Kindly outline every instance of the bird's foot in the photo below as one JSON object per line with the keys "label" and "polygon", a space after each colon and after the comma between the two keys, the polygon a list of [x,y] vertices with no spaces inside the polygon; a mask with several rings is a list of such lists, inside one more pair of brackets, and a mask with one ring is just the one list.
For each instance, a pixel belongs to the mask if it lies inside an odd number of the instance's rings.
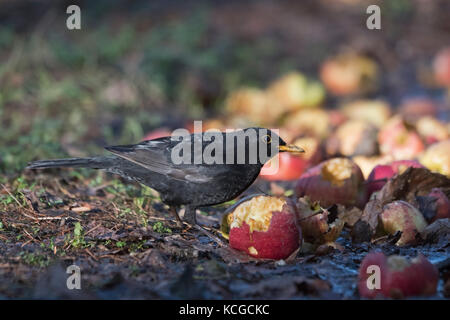
{"label": "bird's foot", "polygon": [[197,230],[209,237],[212,240],[222,247],[225,247],[226,245],[221,239],[205,229],[205,228],[197,224],[192,225],[190,226]]}
{"label": "bird's foot", "polygon": [[182,228],[184,227],[183,221],[181,219],[178,214],[177,208],[173,206],[170,206],[169,209],[170,213],[175,217],[176,221],[177,227]]}
{"label": "bird's foot", "polygon": [[199,231],[208,237],[215,242],[220,246],[226,246],[226,244],[219,238],[212,233],[205,229],[205,227],[198,225],[196,218],[196,209],[191,207],[186,207],[184,215],[184,223],[180,218],[178,214],[177,208],[173,206],[170,206],[169,210],[174,216],[176,218],[177,226],[186,230],[193,229]]}

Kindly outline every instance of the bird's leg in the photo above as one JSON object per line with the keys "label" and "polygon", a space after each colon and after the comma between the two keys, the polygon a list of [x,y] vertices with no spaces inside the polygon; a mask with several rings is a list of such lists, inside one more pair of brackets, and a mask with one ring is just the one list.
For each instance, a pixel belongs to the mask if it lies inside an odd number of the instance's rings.
{"label": "bird's leg", "polygon": [[203,227],[197,224],[196,217],[196,208],[190,206],[186,206],[185,208],[185,212],[184,217],[185,222],[192,226],[195,229],[201,232],[207,236],[215,242],[220,246],[226,246],[224,242]]}
{"label": "bird's leg", "polygon": [[196,217],[196,208],[194,208],[190,206],[186,206],[185,209],[184,217],[184,221],[191,225],[195,225],[197,224]]}
{"label": "bird's leg", "polygon": [[179,215],[177,210],[179,209],[175,206],[169,206],[169,210],[171,214],[175,217],[176,221],[178,227],[183,227],[183,223]]}

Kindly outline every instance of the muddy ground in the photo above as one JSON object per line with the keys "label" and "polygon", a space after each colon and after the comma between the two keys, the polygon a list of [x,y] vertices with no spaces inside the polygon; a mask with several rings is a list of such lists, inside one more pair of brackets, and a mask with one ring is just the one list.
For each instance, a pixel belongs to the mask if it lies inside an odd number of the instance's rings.
{"label": "muddy ground", "polygon": [[[36,185],[29,189],[26,184],[22,190],[23,201],[18,201],[16,209],[1,213],[0,272],[1,279],[0,296],[4,298],[97,298],[120,299],[124,298],[167,299],[301,299],[305,298],[346,299],[358,298],[356,283],[359,265],[365,255],[372,250],[381,250],[387,254],[398,254],[413,257],[419,252],[428,257],[442,272],[437,294],[431,298],[444,298],[443,282],[449,275],[450,262],[448,238],[434,243],[425,243],[412,247],[397,247],[391,239],[387,238],[377,243],[353,244],[347,229],[337,241],[342,248],[317,251],[298,252],[285,261],[264,261],[251,258],[228,247],[220,247],[208,237],[192,229],[178,227],[166,209],[158,200],[158,196],[149,189],[142,190],[139,186],[126,184],[106,177],[104,181],[86,184],[77,177],[70,177],[67,171],[58,171],[56,175],[49,172],[28,176]],[[197,213],[202,225],[218,229],[224,206]],[[81,268],[82,290],[68,290],[66,286],[66,267],[73,264]],[[246,194],[269,191],[269,185],[265,182],[257,182]],[[4,186],[2,193],[10,191]]]}

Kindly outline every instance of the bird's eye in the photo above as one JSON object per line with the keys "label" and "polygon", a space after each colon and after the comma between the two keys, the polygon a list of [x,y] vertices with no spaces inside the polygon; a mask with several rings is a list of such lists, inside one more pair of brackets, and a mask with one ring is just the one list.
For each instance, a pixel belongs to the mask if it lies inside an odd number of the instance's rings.
{"label": "bird's eye", "polygon": [[267,144],[271,143],[271,139],[270,135],[266,135],[262,137],[262,141]]}

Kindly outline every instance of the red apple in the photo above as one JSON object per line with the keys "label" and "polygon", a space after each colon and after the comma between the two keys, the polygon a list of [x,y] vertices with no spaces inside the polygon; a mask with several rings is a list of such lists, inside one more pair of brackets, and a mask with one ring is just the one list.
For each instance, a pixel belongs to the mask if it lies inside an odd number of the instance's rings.
{"label": "red apple", "polygon": [[450,218],[450,201],[446,194],[439,188],[433,188],[429,194],[425,196],[416,196],[419,206],[417,206],[429,223],[431,223],[439,219],[443,219]]}
{"label": "red apple", "polygon": [[[275,157],[265,164],[261,172],[260,177],[265,180],[272,181],[286,181],[298,179],[304,172],[308,168],[319,161],[321,157],[321,152],[319,142],[319,140],[313,137],[304,137],[295,140],[293,144],[302,147],[305,151],[305,153],[297,155],[286,153],[280,153],[279,157]],[[272,166],[277,166],[276,161],[278,161],[278,168],[275,173],[268,169]]]}
{"label": "red apple", "polygon": [[436,199],[436,214],[432,220],[430,221],[433,222],[438,219],[441,219],[450,218],[450,201],[449,199],[440,188],[433,188],[429,194],[428,196],[432,198]]}
{"label": "red apple", "polygon": [[440,50],[437,54],[435,58],[433,63],[433,67],[435,78],[438,84],[443,86],[450,87],[450,47],[447,47]]}
{"label": "red apple", "polygon": [[329,113],[329,120],[330,124],[333,128],[337,128],[338,127],[349,119],[347,117],[342,111],[338,110],[329,110],[328,115]]}
{"label": "red apple", "polygon": [[362,56],[351,53],[352,54],[341,54],[324,62],[320,71],[320,77],[329,91],[336,95],[343,95],[354,94],[360,92],[364,92],[372,90],[376,85],[378,70],[376,63],[367,57]]}
{"label": "red apple", "polygon": [[365,178],[367,179],[372,171],[377,165],[381,165],[386,164],[392,161],[394,159],[390,156],[388,155],[385,155],[381,156],[375,156],[371,157],[363,156],[358,156],[352,157],[352,159],[360,168]]}
{"label": "red apple", "polygon": [[434,101],[428,98],[424,97],[417,97],[413,98],[409,98],[404,100],[399,108],[399,112],[402,117],[406,120],[410,122],[415,123],[419,118],[426,116],[436,116],[438,109]]}
{"label": "red apple", "polygon": [[144,141],[149,140],[157,139],[162,137],[171,136],[172,132],[169,129],[165,128],[158,128],[160,129],[156,129],[147,133],[142,140]]}
{"label": "red apple", "polygon": [[381,190],[388,180],[394,176],[403,173],[406,169],[410,167],[417,168],[424,168],[418,161],[412,160],[398,160],[385,165],[377,165],[371,172],[366,182],[369,197],[374,192]]}
{"label": "red apple", "polygon": [[360,169],[352,160],[345,158],[335,158],[325,161],[314,167],[306,171],[297,182],[295,190],[298,197],[308,196],[313,201],[319,201],[322,207],[326,207],[337,204],[362,207],[366,201],[366,194],[364,184],[364,179]]}
{"label": "red apple", "polygon": [[418,134],[414,131],[408,128],[400,117],[396,116],[392,118],[383,126],[378,135],[378,139],[380,150],[382,154],[391,154],[396,160],[412,159],[421,153],[424,149],[424,145]]}
{"label": "red apple", "polygon": [[[260,175],[261,178],[268,181],[286,181],[295,180],[299,178],[303,173],[307,165],[307,161],[299,156],[288,153],[280,153],[279,156],[272,159],[264,165],[263,169]],[[264,171],[267,171],[270,166],[275,165],[278,159],[278,168],[275,173],[264,173]]]}
{"label": "red apple", "polygon": [[278,197],[258,195],[239,203],[231,212],[231,218],[225,218],[232,223],[229,224],[229,242],[231,247],[238,250],[243,251],[252,256],[257,258],[276,259],[285,259],[301,246],[301,230],[297,223],[297,217],[295,205],[289,199],[282,197]]}
{"label": "red apple", "polygon": [[397,242],[396,245],[400,246],[414,243],[416,239],[416,235],[422,232],[426,228],[427,224],[421,212],[419,211],[413,206],[407,202],[400,200],[389,203],[384,206],[380,217],[381,219],[384,230],[389,234],[394,234],[399,231],[402,233],[400,238]]}
{"label": "red apple", "polygon": [[[405,257],[394,255],[387,257],[382,252],[371,252],[363,260],[360,266],[358,280],[358,288],[360,296],[366,298],[386,297],[387,298],[403,298],[411,296],[426,296],[435,294],[439,277],[438,269],[432,264],[421,254],[409,261]],[[379,284],[375,279],[379,269]]]}

